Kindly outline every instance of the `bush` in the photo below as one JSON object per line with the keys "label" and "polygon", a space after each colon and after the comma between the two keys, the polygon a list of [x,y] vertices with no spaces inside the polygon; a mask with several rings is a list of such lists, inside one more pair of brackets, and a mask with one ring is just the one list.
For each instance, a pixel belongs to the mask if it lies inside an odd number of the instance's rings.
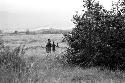
{"label": "bush", "polygon": [[71,34],[67,35],[66,39],[67,39],[69,47],[68,51],[67,52],[67,62],[70,64],[76,65],[84,67],[102,67],[107,68],[113,70],[118,70],[116,69],[123,70],[124,70],[125,66],[125,42],[125,20],[124,22],[125,15],[119,9],[116,13],[114,10],[110,11],[108,11],[101,6],[100,4],[96,2],[92,2],[92,0],[87,0],[83,1],[85,2],[84,6],[86,9],[81,16],[77,14],[73,16],[73,23],[75,24],[75,28],[72,30]]}

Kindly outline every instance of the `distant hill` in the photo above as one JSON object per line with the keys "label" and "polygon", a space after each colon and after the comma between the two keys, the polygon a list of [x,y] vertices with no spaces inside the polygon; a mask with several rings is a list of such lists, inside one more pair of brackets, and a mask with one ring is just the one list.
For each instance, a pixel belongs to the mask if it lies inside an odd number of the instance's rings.
{"label": "distant hill", "polygon": [[7,34],[11,35],[15,34],[18,35],[16,34],[20,35],[23,35],[28,34],[26,35],[30,34],[29,35],[42,34],[66,34],[72,31],[72,29],[65,30],[57,29],[49,28],[51,29],[43,29],[31,31],[30,30],[27,34],[26,31],[21,31],[7,32],[3,34]]}
{"label": "distant hill", "polygon": [[42,29],[35,31],[36,33],[47,34],[62,34],[71,32],[70,28],[69,30],[65,30],[57,29],[49,28],[51,29]]}

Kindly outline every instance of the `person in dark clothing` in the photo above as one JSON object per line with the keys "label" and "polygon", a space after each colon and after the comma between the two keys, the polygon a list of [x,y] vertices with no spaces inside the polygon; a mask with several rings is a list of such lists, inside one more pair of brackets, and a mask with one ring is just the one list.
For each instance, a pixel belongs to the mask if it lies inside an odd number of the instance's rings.
{"label": "person in dark clothing", "polygon": [[53,41],[52,48],[53,52],[55,52],[55,48],[56,46],[54,42]]}
{"label": "person in dark clothing", "polygon": [[46,46],[46,51],[47,53],[51,53],[51,41],[52,40],[48,39],[48,42]]}

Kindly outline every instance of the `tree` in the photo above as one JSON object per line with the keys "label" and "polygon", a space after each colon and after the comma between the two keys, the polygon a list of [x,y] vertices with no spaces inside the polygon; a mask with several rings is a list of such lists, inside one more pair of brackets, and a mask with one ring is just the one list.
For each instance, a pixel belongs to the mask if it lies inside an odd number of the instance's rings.
{"label": "tree", "polygon": [[125,0],[121,0],[120,4],[121,8],[120,10],[124,15],[125,11]]}
{"label": "tree", "polygon": [[70,48],[68,49],[67,54],[67,61],[71,64],[88,67],[93,66],[105,67],[111,69],[123,69],[125,65],[125,54],[124,56],[125,50],[125,20],[124,22],[125,18],[124,13],[121,13],[119,10],[116,12],[112,10],[109,11],[105,9],[102,5],[99,4],[99,2],[95,2],[91,0],[84,0],[84,5],[83,5],[85,10],[82,11],[84,11],[82,15],[77,14],[73,16],[73,23],[75,24],[75,28],[72,31],[70,35],[69,33],[67,40]]}
{"label": "tree", "polygon": [[14,34],[18,34],[18,31],[14,31]]}
{"label": "tree", "polygon": [[2,30],[0,30],[0,34],[2,34]]}
{"label": "tree", "polygon": [[30,32],[29,30],[26,30],[26,33],[27,35],[31,33]]}

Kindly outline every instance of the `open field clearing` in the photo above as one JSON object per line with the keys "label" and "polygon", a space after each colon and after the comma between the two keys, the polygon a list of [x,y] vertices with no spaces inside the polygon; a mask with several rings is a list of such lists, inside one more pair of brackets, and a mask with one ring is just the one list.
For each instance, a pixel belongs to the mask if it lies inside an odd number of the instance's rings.
{"label": "open field clearing", "polygon": [[63,42],[62,43],[63,35],[61,34],[40,34],[38,35],[9,35],[3,36],[3,38],[5,45],[8,45],[12,47],[12,48],[15,47],[19,46],[20,45],[25,45],[26,50],[26,54],[31,56],[36,55],[34,56],[39,55],[39,56],[43,55],[46,55],[46,52],[45,47],[47,43],[47,40],[50,39],[51,39],[52,42],[51,43],[54,41],[56,45],[58,42],[59,46],[60,47],[56,48],[56,53],[59,53],[65,50],[67,46],[67,44]]}
{"label": "open field clearing", "polygon": [[[15,81],[12,81],[11,78],[11,74],[3,71],[4,70],[0,70],[0,83],[125,83],[125,73],[117,71],[118,72],[111,72],[107,70],[101,70],[96,68],[84,69],[77,67],[70,67],[70,66],[66,64],[65,59],[63,56],[63,54],[65,51],[67,46],[66,43],[63,43],[61,42],[63,35],[59,34],[50,34],[46,35],[17,35],[7,36],[3,36],[3,40],[5,41],[5,45],[8,45],[12,47],[16,47],[21,44],[23,45],[24,44],[27,49],[24,57],[25,57],[26,60],[30,67],[30,70],[28,71],[28,75],[23,74],[25,76]],[[59,43],[60,48],[56,48],[56,52],[46,53],[45,46],[48,38],[52,39],[51,40],[51,41],[55,41],[55,43]],[[8,80],[9,78],[10,80],[10,81]]]}
{"label": "open field clearing", "polygon": [[51,39],[52,43],[54,40],[55,44],[58,43],[59,43],[60,47],[63,47],[68,46],[66,44],[61,42],[63,38],[62,39],[63,35],[61,34],[39,34],[37,35],[9,35],[3,36],[3,41],[4,39],[5,44],[12,46],[21,45],[19,44],[24,44],[28,47],[29,46],[41,46],[45,47],[46,43],[47,43],[47,39]]}

